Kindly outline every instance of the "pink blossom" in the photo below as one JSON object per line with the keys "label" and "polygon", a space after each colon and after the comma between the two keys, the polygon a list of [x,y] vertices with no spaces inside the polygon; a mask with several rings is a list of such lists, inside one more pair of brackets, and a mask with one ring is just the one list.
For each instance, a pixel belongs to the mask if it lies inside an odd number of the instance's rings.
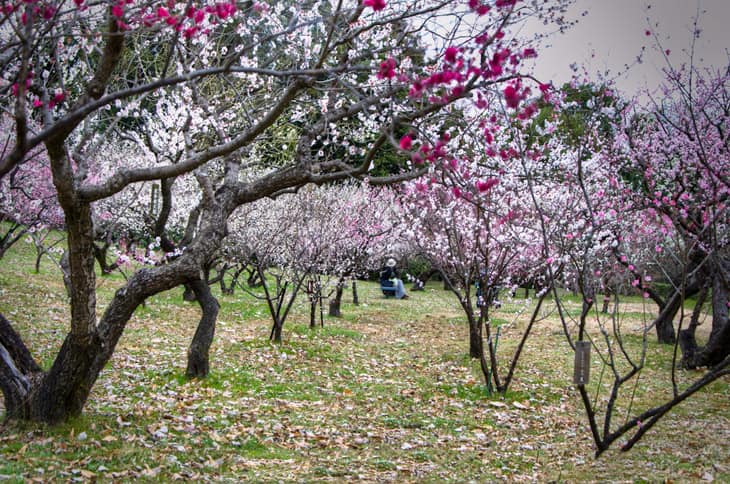
{"label": "pink blossom", "polygon": [[412,97],[419,97],[422,95],[423,91],[423,85],[420,81],[416,80],[417,81],[414,81],[409,91],[409,96]]}
{"label": "pink blossom", "polygon": [[124,14],[124,10],[123,5],[119,4],[117,4],[112,7],[111,11],[113,16],[117,18],[122,18]]}
{"label": "pink blossom", "polygon": [[517,108],[520,102],[521,98],[516,87],[511,84],[504,88],[503,92],[507,106],[511,108]]}
{"label": "pink blossom", "polygon": [[480,0],[469,0],[469,7],[480,16],[486,15],[490,11],[490,7],[481,3]]}
{"label": "pink blossom", "polygon": [[476,183],[476,188],[480,193],[484,193],[488,191],[499,183],[499,180],[496,178],[489,178],[483,181],[479,179]]}
{"label": "pink blossom", "polygon": [[371,7],[374,11],[378,11],[382,10],[386,7],[386,3],[385,0],[363,0],[363,5],[369,7]]}
{"label": "pink blossom", "polygon": [[396,61],[391,57],[381,63],[377,76],[379,79],[383,79],[387,78],[389,79],[395,77],[396,73],[395,74]]}
{"label": "pink blossom", "polygon": [[459,51],[456,47],[450,46],[445,51],[444,57],[447,62],[452,63],[456,63]]}
{"label": "pink blossom", "polygon": [[54,15],[56,11],[55,7],[50,6],[46,6],[44,7],[42,15],[45,20],[50,20]]}
{"label": "pink blossom", "polygon": [[406,135],[401,138],[400,143],[400,148],[403,150],[410,150],[412,146],[412,139],[411,135]]}
{"label": "pink blossom", "polygon": [[267,4],[258,2],[254,4],[254,9],[256,12],[263,13],[268,12],[269,8]]}

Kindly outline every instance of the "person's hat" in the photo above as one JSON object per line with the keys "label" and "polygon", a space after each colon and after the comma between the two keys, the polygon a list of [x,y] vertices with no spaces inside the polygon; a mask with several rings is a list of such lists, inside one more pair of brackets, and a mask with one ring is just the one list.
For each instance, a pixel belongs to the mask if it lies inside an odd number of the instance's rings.
{"label": "person's hat", "polygon": [[389,267],[394,267],[396,266],[396,262],[395,259],[391,258],[389,258],[386,263],[386,266]]}

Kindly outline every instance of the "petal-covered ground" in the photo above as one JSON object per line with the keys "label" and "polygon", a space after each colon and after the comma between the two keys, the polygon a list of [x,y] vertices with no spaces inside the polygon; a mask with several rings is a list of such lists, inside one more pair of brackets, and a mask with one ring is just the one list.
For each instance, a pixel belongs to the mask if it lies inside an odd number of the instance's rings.
{"label": "petal-covered ground", "polygon": [[[374,284],[360,282],[361,305],[343,304],[343,318],[325,318],[324,328],[308,329],[308,307],[303,303],[285,325],[283,345],[268,344],[269,323],[265,307],[242,292],[220,298],[222,307],[211,357],[212,372],[208,379],[188,381],[183,377],[187,347],[200,315],[196,304],[183,302],[179,290],[149,300],[130,322],[113,359],[100,376],[82,418],[52,429],[6,422],[0,429],[0,478],[42,482],[52,480],[105,481],[152,480],[239,481],[421,481],[481,482],[494,480],[527,481],[730,480],[730,415],[730,382],[726,377],[673,411],[628,454],[614,449],[597,459],[577,392],[571,383],[573,357],[551,305],[547,305],[519,363],[512,388],[506,396],[487,395],[479,366],[467,358],[467,329],[454,298],[434,282],[407,300],[384,299]],[[44,365],[49,364],[65,333],[67,313],[63,287],[49,263],[40,275],[32,274],[32,263],[17,260],[0,275],[0,310],[18,327]],[[671,388],[666,371],[671,363],[672,349],[649,343],[649,364],[619,407],[616,423],[670,394]],[[495,321],[503,324],[498,351],[506,364],[526,322],[525,302],[517,297],[494,314]],[[108,298],[121,280],[113,277],[99,280],[100,300]],[[641,328],[640,303],[625,318],[626,331]],[[590,392],[595,396],[602,366],[594,356]],[[697,374],[679,374],[682,380]]]}

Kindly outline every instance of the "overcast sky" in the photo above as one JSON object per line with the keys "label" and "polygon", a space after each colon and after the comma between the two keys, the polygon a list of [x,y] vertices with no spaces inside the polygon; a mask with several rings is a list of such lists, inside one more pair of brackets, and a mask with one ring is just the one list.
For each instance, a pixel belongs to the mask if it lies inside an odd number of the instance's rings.
{"label": "overcast sky", "polygon": [[[578,0],[571,7],[567,18],[580,21],[567,34],[554,36],[547,41],[551,45],[541,48],[535,71],[539,77],[553,80],[556,85],[569,80],[571,73],[570,64],[574,62],[584,64],[592,76],[595,72],[608,70],[614,75],[625,70],[624,65],[633,64],[645,45],[644,63],[632,66],[627,74],[616,80],[618,87],[628,94],[633,94],[643,87],[653,87],[659,83],[661,76],[660,69],[667,64],[652,47],[657,36],[663,48],[671,51],[669,58],[678,65],[688,60],[687,54],[692,40],[693,21],[700,7],[699,27],[702,32],[695,45],[695,63],[706,66],[727,67],[730,47],[730,0]],[[647,30],[651,32],[651,36],[646,35]]]}

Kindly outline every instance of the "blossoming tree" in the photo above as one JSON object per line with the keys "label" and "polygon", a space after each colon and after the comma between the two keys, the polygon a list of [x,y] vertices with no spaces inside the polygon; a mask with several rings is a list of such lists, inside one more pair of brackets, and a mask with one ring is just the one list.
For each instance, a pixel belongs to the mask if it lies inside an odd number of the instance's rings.
{"label": "blossoming tree", "polygon": [[[516,84],[520,61],[535,51],[514,50],[506,32],[519,8],[532,15],[551,12],[530,10],[513,0],[418,3],[377,1],[299,4],[165,2],[112,0],[99,3],[78,0],[71,4],[33,0],[3,3],[1,105],[13,117],[14,141],[0,157],[0,177],[5,177],[41,145],[46,147],[58,201],[63,210],[68,243],[71,287],[69,333],[49,369],[41,369],[11,322],[0,316],[0,381],[8,417],[57,423],[81,412],[99,373],[111,356],[133,312],[147,297],[183,284],[200,284],[200,272],[220,246],[227,229],[227,218],[238,206],[313,183],[365,177],[377,165],[378,153],[405,127],[439,126],[448,107],[459,100],[479,102],[480,95],[511,79],[510,100],[519,105],[524,87]],[[134,272],[102,311],[97,307],[94,266],[94,205],[137,183],[170,179],[194,171],[201,199],[189,241],[175,260]],[[185,144],[180,156],[139,167],[117,166],[99,179],[89,176],[94,165],[107,164],[89,149],[91,141],[110,129],[134,131],[152,114],[159,98],[184,103],[190,114],[177,126]],[[278,159],[260,150],[275,129],[288,129],[290,141]],[[371,184],[389,183],[418,174],[418,162],[369,180]],[[265,169],[252,178],[245,175],[251,165]],[[441,15],[454,20],[444,28]]]}

